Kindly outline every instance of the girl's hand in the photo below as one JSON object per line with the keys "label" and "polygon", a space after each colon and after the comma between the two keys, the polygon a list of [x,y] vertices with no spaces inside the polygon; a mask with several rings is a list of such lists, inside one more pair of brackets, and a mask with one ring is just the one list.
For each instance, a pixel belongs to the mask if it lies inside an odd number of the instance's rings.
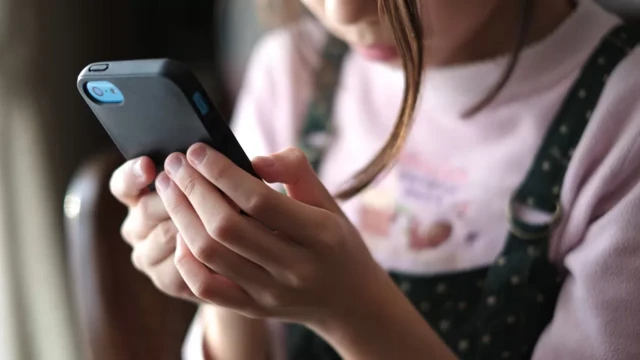
{"label": "girl's hand", "polygon": [[[269,317],[310,324],[346,317],[371,295],[375,293],[384,273],[373,260],[355,228],[346,218],[332,197],[317,178],[302,152],[295,150],[286,150],[268,157],[256,159],[253,164],[256,172],[268,182],[285,183],[289,196],[283,195],[239,168],[224,156],[203,144],[196,144],[188,151],[187,156],[177,153],[170,156],[165,164],[168,175],[161,173],[157,180],[157,187],[163,201],[179,231],[175,263],[187,285],[198,298],[213,304],[232,309],[250,317]],[[242,215],[238,209],[244,210],[251,217]]]}
{"label": "girl's hand", "polygon": [[113,195],[128,208],[129,212],[121,228],[122,237],[133,249],[131,258],[134,266],[150,278],[158,289],[171,296],[196,301],[197,297],[193,294],[180,275],[173,260],[176,243],[177,230],[157,193],[152,193],[147,190],[148,185],[152,183],[155,178],[155,166],[150,158],[143,157],[125,163],[114,172],[110,180],[110,189]]}
{"label": "girl's hand", "polygon": [[[155,167],[151,159],[144,157],[126,163],[113,173],[110,183],[110,190],[116,198],[129,208],[129,213],[121,228],[122,237],[132,246],[132,261],[135,267],[150,278],[158,289],[170,296],[201,303],[201,299],[195,296],[183,279],[175,265],[174,258],[176,243],[177,228],[168,213],[159,195],[148,191],[147,187],[155,178]],[[204,349],[210,359],[266,359],[269,347],[265,324],[261,321],[250,319],[231,311],[210,306],[203,306],[201,310],[205,336]],[[250,348],[245,345],[251,343]]]}

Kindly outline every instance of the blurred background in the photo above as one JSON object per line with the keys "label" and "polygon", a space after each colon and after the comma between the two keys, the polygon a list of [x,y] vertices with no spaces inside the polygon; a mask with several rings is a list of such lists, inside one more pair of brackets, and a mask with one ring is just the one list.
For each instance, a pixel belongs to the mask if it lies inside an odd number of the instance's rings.
{"label": "blurred background", "polygon": [[[118,272],[117,267],[131,268],[122,260],[126,249],[118,247],[117,229],[107,229],[94,219],[115,204],[98,202],[93,209],[89,203],[105,189],[102,182],[107,171],[103,154],[115,154],[111,142],[74,87],[77,75],[87,63],[109,60],[168,57],[183,61],[192,67],[222,112],[229,116],[251,46],[263,30],[256,17],[256,0],[90,0],[0,0],[0,359],[127,359],[178,359],[174,345],[170,355],[157,357],[143,348],[134,356],[116,348],[130,346],[124,337],[144,337],[146,333],[158,334],[158,327],[171,323],[182,330],[180,322],[192,314],[186,313],[179,318],[166,318],[142,326],[128,320],[131,310],[121,305],[128,294],[122,291],[121,298],[110,298],[105,289],[125,288],[130,275],[126,270]],[[144,300],[136,306],[141,318],[161,317],[159,305],[143,294],[133,294]],[[117,322],[125,325],[130,332],[109,337],[108,332],[119,332],[123,329],[106,329],[100,312],[106,312]],[[115,208],[111,223],[119,223],[123,209]],[[99,172],[87,176],[86,167],[102,167]],[[103,248],[91,247],[98,241],[110,242]],[[66,194],[67,216],[62,211]],[[111,255],[112,245],[118,249],[117,255]],[[75,192],[73,178],[81,189]]]}
{"label": "blurred background", "polygon": [[[166,57],[183,61],[192,67],[225,116],[230,116],[251,47],[264,29],[256,15],[256,7],[270,0],[56,0],[0,0],[0,359],[65,359],[178,359],[181,342],[194,310],[191,306],[167,299],[155,291],[148,281],[133,270],[129,262],[129,251],[119,237],[119,226],[125,210],[108,197],[105,180],[121,160],[107,136],[76,91],[76,76],[86,64],[98,61]],[[640,0],[601,0],[610,10],[627,14],[639,14]]]}

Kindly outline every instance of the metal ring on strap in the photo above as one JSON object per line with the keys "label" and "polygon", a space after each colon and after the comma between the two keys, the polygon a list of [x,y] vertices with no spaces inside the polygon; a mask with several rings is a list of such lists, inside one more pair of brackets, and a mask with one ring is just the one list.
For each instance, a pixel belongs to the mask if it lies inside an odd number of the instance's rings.
{"label": "metal ring on strap", "polygon": [[563,213],[563,208],[560,202],[556,202],[556,207],[549,222],[545,224],[533,225],[534,227],[545,228],[539,231],[531,231],[523,229],[518,225],[515,217],[513,208],[514,200],[511,200],[507,208],[507,218],[509,225],[509,231],[515,236],[524,240],[537,240],[549,236],[562,217]]}

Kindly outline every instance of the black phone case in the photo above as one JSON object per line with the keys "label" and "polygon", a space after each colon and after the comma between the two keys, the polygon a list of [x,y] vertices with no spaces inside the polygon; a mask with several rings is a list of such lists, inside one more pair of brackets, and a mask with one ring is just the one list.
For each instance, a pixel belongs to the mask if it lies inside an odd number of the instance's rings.
{"label": "black phone case", "polygon": [[[195,76],[185,64],[169,59],[154,59],[95,63],[88,65],[79,75],[77,83],[78,90],[126,159],[131,159],[141,156],[149,156],[155,163],[158,171],[162,170],[167,156],[174,152],[185,152],[193,144],[199,142],[205,143],[223,154],[241,168],[256,177],[251,162],[226,123]],[[88,95],[86,87],[88,81],[109,81],[119,88],[124,96],[124,101],[119,104],[102,104],[95,101]],[[209,111],[203,114],[197,101],[204,102]],[[196,101],[195,94],[200,94]]]}

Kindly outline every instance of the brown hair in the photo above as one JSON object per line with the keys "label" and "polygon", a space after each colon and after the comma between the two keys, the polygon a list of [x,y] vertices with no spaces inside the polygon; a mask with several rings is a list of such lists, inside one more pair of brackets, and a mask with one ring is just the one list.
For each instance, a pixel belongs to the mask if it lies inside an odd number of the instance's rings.
{"label": "brown hair", "polygon": [[423,29],[419,9],[418,0],[379,0],[380,11],[386,15],[392,27],[396,43],[400,52],[405,76],[405,86],[402,104],[394,127],[388,140],[370,163],[355,174],[348,185],[336,194],[337,199],[346,200],[356,195],[369,185],[384,171],[393,163],[402,149],[413,123],[414,114],[422,83],[422,71],[424,62],[423,39]]}
{"label": "brown hair", "polygon": [[[346,200],[356,195],[368,186],[393,163],[402,149],[413,123],[413,118],[422,83],[423,54],[423,30],[418,0],[379,0],[379,6],[390,22],[398,48],[402,58],[402,63],[405,74],[405,88],[402,103],[395,126],[390,136],[382,148],[368,165],[354,175],[346,187],[336,194],[337,199]],[[466,112],[465,116],[469,117],[485,108],[494,100],[507,83],[516,66],[521,52],[525,44],[530,25],[532,0],[520,0],[521,6],[521,18],[517,41],[511,55],[509,62],[500,79],[484,98]]]}
{"label": "brown hair", "polygon": [[[414,114],[422,84],[422,72],[424,64],[424,30],[421,18],[420,3],[425,4],[417,0],[378,0],[380,13],[385,15],[392,27],[396,43],[400,52],[405,76],[405,86],[402,104],[399,111],[396,123],[388,139],[369,164],[355,174],[345,187],[336,194],[337,199],[346,200],[356,195],[368,186],[382,173],[391,166],[404,146],[413,123]],[[509,80],[516,66],[528,35],[531,20],[533,0],[520,0],[521,16],[516,42],[508,63],[500,79],[484,98],[466,112],[464,117],[469,117],[477,113],[494,101]],[[294,4],[299,6],[299,1],[295,0]],[[291,16],[284,16],[290,20]],[[284,0],[280,0],[281,5]]]}

